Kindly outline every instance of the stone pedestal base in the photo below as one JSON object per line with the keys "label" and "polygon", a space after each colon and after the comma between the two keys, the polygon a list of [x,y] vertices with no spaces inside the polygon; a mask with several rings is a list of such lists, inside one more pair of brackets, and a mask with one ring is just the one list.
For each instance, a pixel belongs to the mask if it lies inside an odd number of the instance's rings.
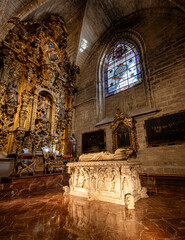
{"label": "stone pedestal base", "polygon": [[70,187],[64,187],[65,194],[69,194],[87,198],[90,200],[100,200],[113,203],[124,205],[129,209],[134,209],[135,205],[135,202],[142,198],[148,197],[146,193],[146,188],[141,187],[139,176],[137,170],[140,165],[138,162],[120,161],[98,161],[92,162],[81,162],[67,163],[68,171],[71,175],[69,183]]}

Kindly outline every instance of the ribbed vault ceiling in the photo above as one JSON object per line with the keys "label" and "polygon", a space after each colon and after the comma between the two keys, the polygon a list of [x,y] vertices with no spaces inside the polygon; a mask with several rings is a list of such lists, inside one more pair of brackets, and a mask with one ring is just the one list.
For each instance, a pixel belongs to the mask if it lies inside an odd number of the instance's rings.
{"label": "ribbed vault ceiling", "polygon": [[[67,50],[71,60],[76,62],[80,66],[82,65],[88,55],[91,48],[107,29],[112,26],[122,18],[133,13],[144,9],[155,8],[175,8],[185,14],[185,0],[0,0],[0,39],[1,41],[13,26],[12,24],[8,23],[8,19],[16,16],[23,20],[27,20],[39,17],[47,13],[59,14],[64,20],[69,33]],[[82,52],[79,51],[80,44],[83,39],[87,39],[88,48]]]}

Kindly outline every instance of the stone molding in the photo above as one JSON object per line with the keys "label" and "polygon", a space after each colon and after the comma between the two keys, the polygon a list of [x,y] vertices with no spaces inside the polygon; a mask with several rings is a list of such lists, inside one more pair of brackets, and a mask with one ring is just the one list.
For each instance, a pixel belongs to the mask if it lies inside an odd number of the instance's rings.
{"label": "stone molding", "polygon": [[80,167],[85,166],[83,167],[98,166],[115,166],[113,167],[118,166],[118,167],[125,166],[132,167],[136,166],[138,167],[142,164],[138,161],[134,162],[124,161],[94,161],[90,162],[74,162],[74,163],[72,162],[67,164],[68,167],[71,168],[76,167]]}

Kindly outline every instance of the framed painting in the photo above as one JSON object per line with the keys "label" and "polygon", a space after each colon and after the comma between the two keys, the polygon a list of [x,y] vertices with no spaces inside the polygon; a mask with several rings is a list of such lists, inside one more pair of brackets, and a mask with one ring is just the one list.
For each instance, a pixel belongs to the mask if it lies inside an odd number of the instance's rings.
{"label": "framed painting", "polygon": [[133,154],[136,154],[138,146],[136,139],[137,139],[136,135],[135,124],[134,119],[130,118],[131,117],[126,117],[126,115],[118,109],[114,117],[114,120],[112,124],[111,123],[112,133],[112,138],[113,152],[120,148],[123,149],[132,150]]}
{"label": "framed painting", "polygon": [[144,120],[145,134],[148,147],[149,146],[169,145],[177,144],[185,142],[185,111],[180,111],[182,112],[178,112],[171,114],[164,115],[153,118],[151,118]]}
{"label": "framed painting", "polygon": [[106,151],[106,139],[105,130],[97,130],[99,131],[90,132],[82,134],[82,153],[92,153],[97,152]]}
{"label": "framed painting", "polygon": [[118,148],[122,148],[131,147],[130,138],[130,129],[128,128],[124,125],[123,124],[119,124],[117,131],[116,137],[117,147]]}

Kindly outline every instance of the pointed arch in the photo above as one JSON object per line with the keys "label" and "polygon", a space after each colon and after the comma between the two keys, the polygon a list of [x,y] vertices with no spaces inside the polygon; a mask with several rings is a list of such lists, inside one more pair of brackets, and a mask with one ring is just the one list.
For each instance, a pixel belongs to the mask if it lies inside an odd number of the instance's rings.
{"label": "pointed arch", "polygon": [[132,43],[126,40],[122,40],[115,43],[108,55],[105,59],[104,64],[103,74],[105,97],[107,97],[125,90],[134,86],[142,82],[142,67],[140,57],[140,55],[135,45]]}
{"label": "pointed arch", "polygon": [[[97,69],[98,67],[97,76],[97,112],[98,120],[101,121],[105,118],[105,98],[114,95],[125,90],[129,91],[129,89],[139,84],[143,84],[145,98],[148,106],[152,107],[154,103],[153,102],[153,96],[150,85],[149,78],[148,64],[146,54],[146,49],[144,41],[140,34],[136,31],[132,29],[126,29],[121,32],[115,31],[110,35],[113,37],[108,36],[104,36],[108,38],[104,40],[104,46],[102,49],[98,62]],[[131,70],[129,77],[125,80],[129,83],[124,86],[123,82],[122,77],[118,76],[119,77],[113,81],[108,81],[111,77],[111,75],[107,75],[108,66],[107,64],[112,55],[113,58],[113,51],[121,46],[122,44],[123,48],[119,51],[124,51],[124,45],[126,45],[128,49],[127,50],[131,52],[134,59],[135,65],[135,75],[131,76],[133,73]],[[124,66],[124,63],[122,69],[119,69],[119,67],[113,68],[112,72],[112,76],[115,77],[115,72],[118,71],[118,75],[121,73],[126,72],[126,70],[129,70],[129,66]],[[115,89],[109,89],[112,82],[115,83]],[[128,80],[135,76],[137,76],[133,82]],[[120,87],[120,81],[121,80],[122,84]],[[127,54],[126,52],[121,55]],[[119,52],[118,50],[118,55],[119,56]],[[118,58],[119,63],[119,57]]]}

